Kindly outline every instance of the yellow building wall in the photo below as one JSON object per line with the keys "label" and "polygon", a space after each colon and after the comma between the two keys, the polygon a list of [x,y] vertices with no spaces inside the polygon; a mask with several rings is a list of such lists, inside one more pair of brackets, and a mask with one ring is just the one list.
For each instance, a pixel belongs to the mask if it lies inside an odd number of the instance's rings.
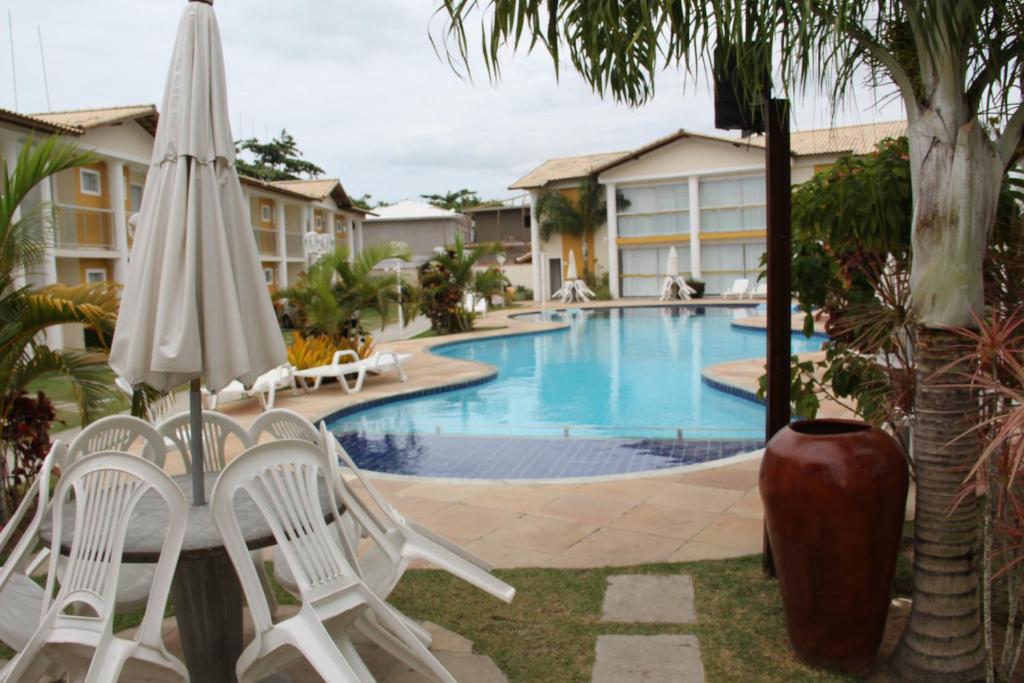
{"label": "yellow building wall", "polygon": [[[259,198],[257,201],[257,210],[255,223],[261,228],[267,229],[271,229],[275,227],[274,218],[275,210],[275,205],[273,200],[264,198]],[[263,215],[263,207],[267,206],[270,210],[270,216],[269,220],[264,220]]]}
{"label": "yellow building wall", "polygon": [[[576,236],[563,234],[561,242],[563,277],[567,275],[569,251],[575,252],[579,277],[584,277],[584,271],[595,272],[595,235],[592,233],[587,236],[587,243],[588,257],[586,267],[584,265],[582,243],[582,238]],[[579,199],[579,188],[566,188],[558,191],[575,206]]]}
{"label": "yellow building wall", "polygon": [[78,259],[79,271],[79,283],[83,283],[87,282],[86,274],[87,270],[98,269],[103,269],[106,273],[106,280],[112,281],[112,262],[107,259],[83,259]]}
{"label": "yellow building wall", "polygon": [[[82,167],[99,173],[101,193],[99,196],[83,193],[81,189],[81,168],[74,169],[74,205],[91,209],[110,209],[109,199],[110,195],[109,176],[106,165],[101,162]],[[79,211],[75,215],[77,238],[79,244],[101,246],[105,244],[105,226],[112,221],[112,217],[107,214],[89,211]]]}

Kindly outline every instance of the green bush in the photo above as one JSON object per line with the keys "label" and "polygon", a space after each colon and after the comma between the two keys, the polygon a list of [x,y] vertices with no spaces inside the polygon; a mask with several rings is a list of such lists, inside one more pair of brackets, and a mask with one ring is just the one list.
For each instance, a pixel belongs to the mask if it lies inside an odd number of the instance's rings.
{"label": "green bush", "polygon": [[692,298],[697,299],[703,298],[705,294],[706,284],[704,281],[691,278],[685,278],[686,284],[696,291],[692,296]]}
{"label": "green bush", "polygon": [[534,293],[533,290],[522,285],[517,285],[515,288],[515,293],[513,297],[513,301],[532,301],[534,297]]}
{"label": "green bush", "polygon": [[608,273],[604,273],[598,279],[592,275],[588,275],[587,284],[595,294],[595,299],[604,301],[613,299],[610,286],[610,277]]}

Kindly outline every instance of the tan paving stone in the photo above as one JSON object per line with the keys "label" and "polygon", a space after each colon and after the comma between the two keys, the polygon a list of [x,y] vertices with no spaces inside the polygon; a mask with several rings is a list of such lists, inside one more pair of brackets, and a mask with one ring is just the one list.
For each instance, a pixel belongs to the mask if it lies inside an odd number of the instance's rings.
{"label": "tan paving stone", "polygon": [[648,503],[643,503],[610,523],[610,527],[630,531],[636,531],[685,540],[690,539],[719,517],[716,513],[706,512]]}
{"label": "tan paving stone", "polygon": [[647,501],[648,503],[698,511],[720,513],[734,504],[743,496],[744,492],[733,489],[716,488],[708,486],[676,483],[664,489]]}
{"label": "tan paving stone", "polygon": [[466,505],[455,503],[419,520],[421,524],[454,541],[463,543],[480,538],[518,519],[520,515],[514,512]]}
{"label": "tan paving stone", "polygon": [[643,623],[693,623],[697,621],[694,604],[694,588],[691,576],[683,574],[661,575],[609,575],[602,607],[601,622]]}
{"label": "tan paving stone", "polygon": [[567,550],[554,557],[545,565],[551,567],[579,567],[622,566],[667,561],[671,554],[681,546],[682,542],[678,539],[608,528],[603,528],[588,536]]}
{"label": "tan paving stone", "polygon": [[505,568],[536,567],[542,566],[551,559],[551,555],[518,547],[513,547],[504,543],[496,543],[484,538],[469,543],[464,547],[495,567]]}
{"label": "tan paving stone", "polygon": [[424,518],[450,505],[450,503],[441,500],[413,497],[412,496],[404,497],[398,496],[390,499],[390,500],[400,513],[417,521],[421,521]]}
{"label": "tan paving stone", "polygon": [[763,540],[763,523],[760,519],[732,514],[725,514],[710,524],[691,540],[698,543],[731,548],[751,554],[761,552]]}
{"label": "tan paving stone", "polygon": [[742,496],[735,504],[728,508],[726,512],[742,516],[753,517],[762,520],[764,511],[759,489],[753,489]]}
{"label": "tan paving stone", "polygon": [[450,502],[460,501],[470,496],[479,494],[486,486],[479,484],[462,484],[416,483],[402,490],[396,497],[400,498],[411,496]]}
{"label": "tan paving stone", "polygon": [[506,525],[482,539],[494,544],[502,544],[512,548],[520,548],[549,555],[554,555],[569,548],[596,530],[596,526],[582,524],[552,517],[526,515]]}
{"label": "tan paving stone", "polygon": [[676,482],[687,484],[707,486],[724,489],[733,489],[747,491],[758,486],[758,472],[752,470],[728,466],[704,469],[678,475]]}
{"label": "tan paving stone", "polygon": [[484,507],[491,507],[524,513],[535,513],[552,500],[566,493],[577,490],[581,487],[577,485],[538,485],[534,486],[520,485],[499,484],[489,486],[478,493],[465,498],[460,501],[466,504]]}
{"label": "tan paving stone", "polygon": [[656,477],[649,478],[628,478],[584,484],[581,491],[591,494],[607,494],[634,499],[639,503],[647,500],[672,484],[669,480]]}
{"label": "tan paving stone", "polygon": [[[724,559],[739,557],[753,553],[733,548],[689,541],[669,557],[668,562],[685,562]],[[760,548],[756,551],[760,553]]]}
{"label": "tan paving stone", "polygon": [[541,515],[551,516],[574,521],[584,524],[605,525],[637,506],[638,502],[635,498],[627,498],[605,494],[593,494],[585,492],[572,493],[556,498],[543,506],[537,513]]}

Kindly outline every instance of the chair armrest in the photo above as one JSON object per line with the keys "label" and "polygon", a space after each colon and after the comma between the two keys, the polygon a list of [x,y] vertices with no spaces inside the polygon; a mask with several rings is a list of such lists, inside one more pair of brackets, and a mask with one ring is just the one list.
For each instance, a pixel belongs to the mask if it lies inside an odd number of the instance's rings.
{"label": "chair armrest", "polygon": [[356,352],[350,349],[343,349],[335,352],[332,358],[331,365],[339,365],[342,358],[349,356],[351,357],[353,362],[358,362],[361,360]]}

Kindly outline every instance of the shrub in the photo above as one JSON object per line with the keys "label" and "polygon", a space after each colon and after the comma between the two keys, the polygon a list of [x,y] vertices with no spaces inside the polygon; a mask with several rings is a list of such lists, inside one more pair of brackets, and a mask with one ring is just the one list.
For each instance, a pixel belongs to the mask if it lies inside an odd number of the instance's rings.
{"label": "shrub", "polygon": [[594,292],[596,300],[606,301],[612,299],[610,284],[610,277],[608,273],[604,273],[599,277],[589,276],[587,284]]}
{"label": "shrub", "polygon": [[51,446],[49,431],[56,417],[56,410],[51,400],[41,391],[33,397],[23,390],[10,391],[4,398],[0,407],[4,416],[0,436],[4,447],[0,457],[0,519],[6,520],[18,505],[25,490],[35,478]]}
{"label": "shrub", "polygon": [[338,350],[350,349],[356,352],[361,359],[370,356],[373,344],[372,337],[368,336],[353,341],[346,338],[336,339],[328,335],[316,335],[304,336],[300,333],[296,332],[287,350],[289,363],[298,369],[305,369],[330,364],[333,358],[334,353]]}
{"label": "shrub", "polygon": [[534,293],[532,289],[518,284],[515,288],[515,293],[513,297],[513,301],[532,301],[534,297]]}
{"label": "shrub", "polygon": [[691,297],[695,299],[700,299],[704,297],[706,288],[706,284],[704,281],[692,278],[685,278],[686,284],[696,291]]}

